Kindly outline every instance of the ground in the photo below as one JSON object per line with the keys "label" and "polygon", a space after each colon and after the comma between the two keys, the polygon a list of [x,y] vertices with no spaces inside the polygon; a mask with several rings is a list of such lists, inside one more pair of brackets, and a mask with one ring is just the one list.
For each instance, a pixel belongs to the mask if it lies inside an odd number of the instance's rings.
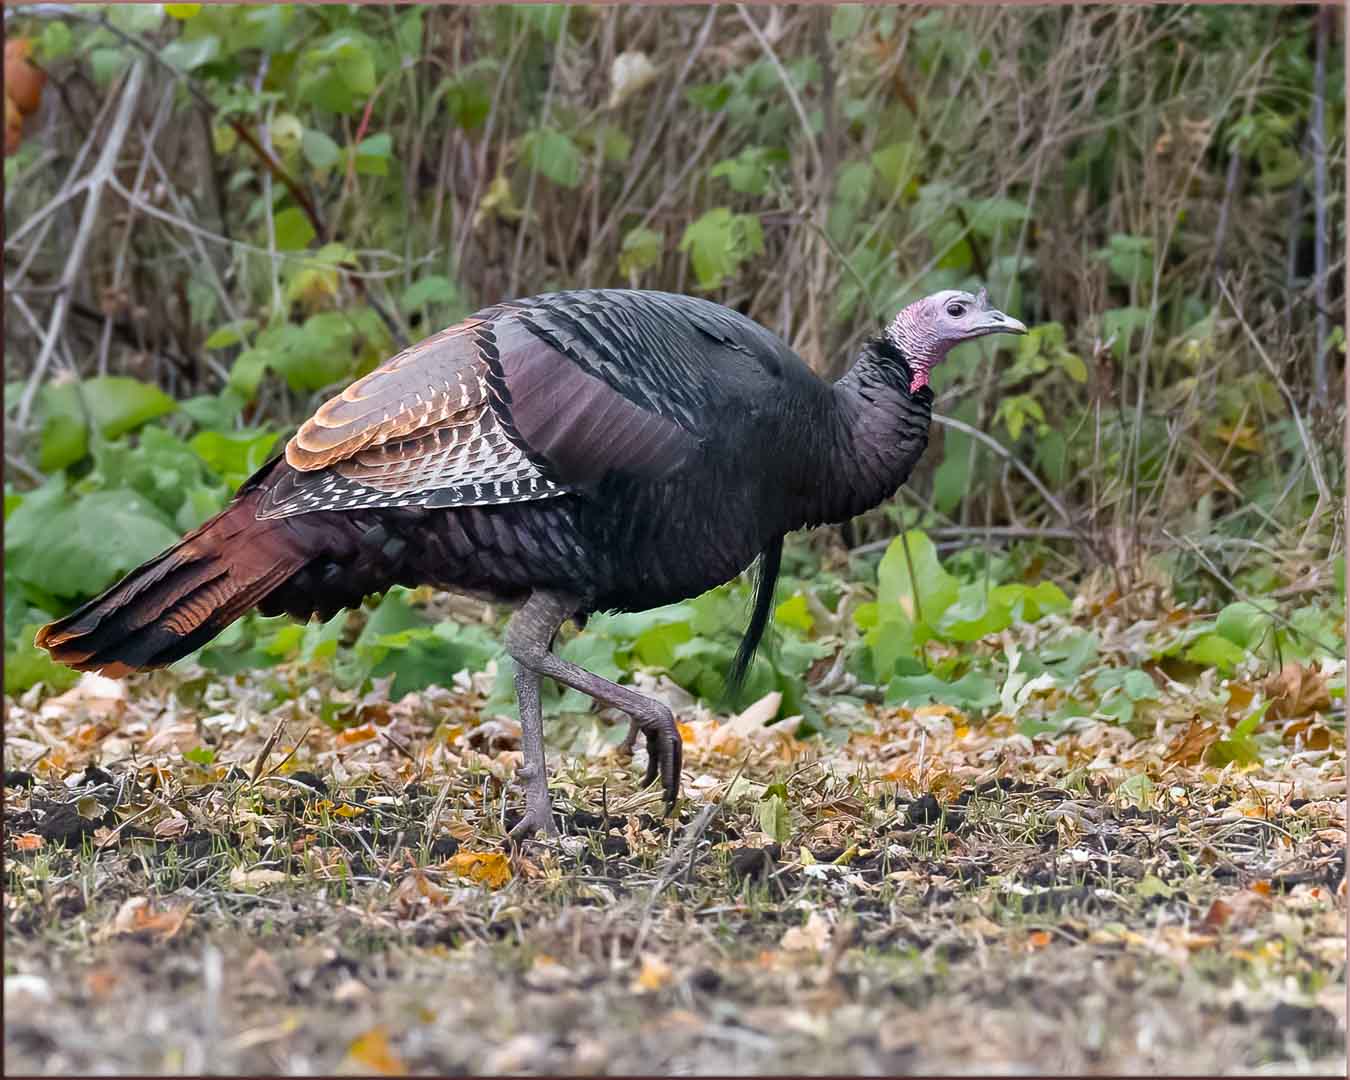
{"label": "ground", "polygon": [[[622,756],[617,717],[588,717],[555,725],[569,749],[549,753],[562,839],[512,848],[503,838],[522,802],[511,780],[519,755],[515,722],[482,716],[490,672],[389,702],[379,686],[360,699],[313,673],[282,669],[223,678],[193,668],[114,682],[92,675],[59,697],[36,690],[10,703],[6,745],[5,1071],[12,1073],[189,1072],[786,1073],[1345,1073],[1345,862],[1343,745],[1309,749],[1307,739],[1249,769],[1201,765],[1196,723],[1140,739],[1116,724],[1088,720],[1054,739],[1028,738],[1004,716],[973,724],[951,707],[844,709],[834,738],[797,739],[791,723],[764,725],[777,703],[763,700],[734,717],[713,715],[663,679],[642,684],[675,704],[686,746],[684,797],[674,816],[662,819],[657,796],[635,790],[643,761]],[[1159,777],[1145,786],[1119,782],[1130,774]]]}

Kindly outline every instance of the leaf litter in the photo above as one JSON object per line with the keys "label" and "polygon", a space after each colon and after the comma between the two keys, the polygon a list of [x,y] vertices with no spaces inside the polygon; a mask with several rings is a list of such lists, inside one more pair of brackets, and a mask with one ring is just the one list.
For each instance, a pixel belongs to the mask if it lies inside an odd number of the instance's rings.
{"label": "leaf litter", "polygon": [[[1174,685],[1165,671],[1111,683],[1133,715],[1087,715],[1045,732],[1025,720],[1054,710],[1061,683],[1012,671],[985,713],[946,703],[888,707],[845,696],[821,697],[833,734],[807,740],[775,690],[730,716],[713,712],[663,677],[638,673],[640,688],[672,703],[686,748],[685,805],[663,820],[658,795],[636,789],[643,761],[623,757],[609,715],[582,717],[567,753],[549,752],[561,840],[512,846],[503,837],[518,816],[519,723],[486,708],[496,677],[491,669],[389,700],[387,684],[361,696],[299,666],[220,677],[189,665],[120,682],[87,676],[59,695],[36,688],[7,703],[7,1001],[45,1001],[6,1026],[6,1067],[18,1071],[171,1070],[184,1061],[210,1060],[218,1071],[335,1071],[393,1075],[429,1071],[974,1071],[1015,1068],[1232,1071],[1274,1065],[1304,1071],[1343,1067],[1345,959],[1344,733],[1329,715],[1328,682],[1343,682],[1343,665],[1288,663],[1273,675]],[[1140,622],[1095,625],[1100,655],[1138,663]],[[1001,635],[1009,655],[1032,646],[1021,626]]]}

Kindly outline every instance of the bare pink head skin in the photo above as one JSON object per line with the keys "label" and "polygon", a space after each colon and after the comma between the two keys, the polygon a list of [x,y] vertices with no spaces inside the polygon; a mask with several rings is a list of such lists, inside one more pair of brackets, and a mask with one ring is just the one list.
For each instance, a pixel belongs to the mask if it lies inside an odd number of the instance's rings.
{"label": "bare pink head skin", "polygon": [[1024,334],[1028,330],[1023,323],[989,306],[986,290],[982,288],[977,295],[957,290],[944,290],[912,303],[901,311],[885,330],[886,336],[909,360],[912,372],[910,392],[928,384],[931,369],[945,358],[949,350],[967,340],[996,333]]}

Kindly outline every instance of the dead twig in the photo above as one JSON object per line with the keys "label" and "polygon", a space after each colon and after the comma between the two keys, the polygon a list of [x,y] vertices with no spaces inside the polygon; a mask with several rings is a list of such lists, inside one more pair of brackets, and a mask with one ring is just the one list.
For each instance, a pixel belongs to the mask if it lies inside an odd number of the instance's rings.
{"label": "dead twig", "polygon": [[63,328],[77,278],[85,269],[85,257],[96,223],[104,189],[112,177],[139,96],[144,73],[144,62],[138,59],[130,67],[124,86],[119,108],[88,183],[89,192],[84,207],[80,224],[61,278],[61,290],[56,297],[37,361],[22,395],[15,421],[17,428],[26,428],[35,396],[42,382]]}

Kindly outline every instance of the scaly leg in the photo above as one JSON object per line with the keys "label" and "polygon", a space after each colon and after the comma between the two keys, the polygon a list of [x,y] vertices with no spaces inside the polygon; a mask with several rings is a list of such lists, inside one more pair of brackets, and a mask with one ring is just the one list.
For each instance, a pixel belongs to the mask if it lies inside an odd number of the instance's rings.
{"label": "scaly leg", "polygon": [[[636,728],[646,734],[649,763],[643,783],[646,787],[660,777],[668,813],[677,800],[682,760],[682,744],[670,708],[628,688],[614,683],[554,655],[551,650],[551,642],[562,622],[576,611],[578,601],[562,594],[536,591],[514,615],[506,631],[506,649],[520,667],[587,694],[595,700],[627,712]],[[525,710],[522,702],[522,728],[524,733]],[[542,765],[542,740],[538,757]],[[518,678],[518,695],[522,685]],[[529,766],[529,747],[526,751]]]}
{"label": "scaly leg", "polygon": [[550,836],[557,835],[547,785],[547,771],[543,739],[543,728],[540,695],[540,675],[516,662],[515,682],[518,706],[522,728],[522,746],[524,761],[516,774],[526,789],[526,813],[510,832],[511,838],[519,838],[539,832]]}

